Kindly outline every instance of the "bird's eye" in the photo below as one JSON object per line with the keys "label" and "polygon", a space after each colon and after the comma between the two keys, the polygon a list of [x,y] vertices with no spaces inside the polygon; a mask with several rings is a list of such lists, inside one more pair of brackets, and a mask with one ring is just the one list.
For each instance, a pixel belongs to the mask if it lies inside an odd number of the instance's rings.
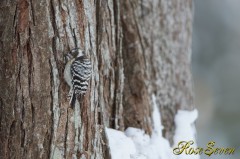
{"label": "bird's eye", "polygon": [[77,50],[75,53],[74,51],[74,56],[77,56],[78,54]]}

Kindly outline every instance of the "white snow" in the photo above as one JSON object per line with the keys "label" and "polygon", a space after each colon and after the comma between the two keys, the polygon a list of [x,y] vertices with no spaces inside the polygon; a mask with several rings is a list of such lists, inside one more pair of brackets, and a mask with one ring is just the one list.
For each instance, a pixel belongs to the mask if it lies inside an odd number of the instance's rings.
{"label": "white snow", "polygon": [[137,128],[129,127],[123,132],[109,128],[105,128],[105,130],[108,141],[110,152],[112,159],[172,159],[189,159],[187,158],[195,159],[199,159],[199,155],[187,155],[183,154],[179,155],[173,155],[173,147],[177,145],[181,141],[187,141],[191,140],[195,141],[195,131],[194,122],[197,118],[197,110],[187,111],[179,110],[175,117],[176,129],[174,139],[174,146],[170,147],[169,141],[162,136],[162,131],[163,127],[161,123],[161,117],[156,103],[156,99],[154,95],[152,95],[153,108],[153,112],[152,116],[153,120],[153,131],[151,136],[145,134],[143,130]]}
{"label": "white snow", "polygon": [[[173,139],[174,141],[174,146],[172,147],[177,147],[178,143],[181,141],[194,141],[194,144],[190,146],[193,147],[197,147],[196,141],[195,139],[196,131],[194,123],[198,116],[198,112],[196,109],[192,111],[189,111],[179,110],[175,117],[175,121],[176,127],[175,134]],[[183,152],[180,156],[182,157],[178,159],[180,159],[184,158],[185,159],[198,159],[200,158],[199,155],[187,155],[184,153]]]}
{"label": "white snow", "polygon": [[112,159],[130,159],[130,157],[131,155],[136,153],[136,149],[133,142],[132,143],[131,139],[126,136],[123,132],[112,129],[107,128],[105,129],[107,136],[107,137],[110,147],[110,151]]}

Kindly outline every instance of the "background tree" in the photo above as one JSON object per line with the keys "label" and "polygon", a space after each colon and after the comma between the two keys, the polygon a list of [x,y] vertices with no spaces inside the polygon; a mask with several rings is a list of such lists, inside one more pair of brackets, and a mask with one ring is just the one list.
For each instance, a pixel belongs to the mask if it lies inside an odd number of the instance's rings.
{"label": "background tree", "polygon": [[[5,0],[0,2],[0,33],[1,39],[0,46],[1,50],[0,81],[0,158],[70,158],[74,156],[85,158],[106,158],[108,153],[104,135],[104,126],[122,130],[130,126],[141,128],[151,135],[151,118],[152,106],[151,97],[153,93],[157,98],[157,103],[161,111],[165,137],[172,141],[174,129],[174,116],[178,109],[193,109],[191,75],[190,71],[191,49],[192,15],[192,0],[176,0],[144,1],[132,0],[120,1],[116,0],[110,1],[104,0],[98,1],[90,0],[42,0],[38,1],[26,0],[15,1]],[[85,50],[91,59],[93,66],[93,75],[90,82],[89,90],[80,104],[73,111],[69,106],[67,96],[69,89],[63,78],[64,65],[64,54],[77,46]]]}

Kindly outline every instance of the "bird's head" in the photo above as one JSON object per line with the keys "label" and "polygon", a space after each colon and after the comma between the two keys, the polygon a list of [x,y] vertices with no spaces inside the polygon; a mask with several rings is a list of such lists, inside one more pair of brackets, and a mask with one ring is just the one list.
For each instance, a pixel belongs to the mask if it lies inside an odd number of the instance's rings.
{"label": "bird's head", "polygon": [[68,61],[74,58],[84,56],[85,55],[85,51],[80,49],[81,48],[75,48],[73,49],[68,53],[65,55],[65,61]]}

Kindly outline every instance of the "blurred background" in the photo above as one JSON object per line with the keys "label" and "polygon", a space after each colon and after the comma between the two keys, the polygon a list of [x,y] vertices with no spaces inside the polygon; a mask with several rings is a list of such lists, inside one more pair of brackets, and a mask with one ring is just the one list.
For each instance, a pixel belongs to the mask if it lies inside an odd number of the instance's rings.
{"label": "blurred background", "polygon": [[196,106],[199,111],[199,117],[197,121],[197,138],[199,147],[206,147],[207,142],[216,141],[216,147],[236,147],[235,154],[230,156],[226,155],[213,155],[209,157],[203,154],[201,158],[236,159],[240,159],[240,0],[194,0],[194,13],[193,42],[192,67],[194,82],[195,98]]}

